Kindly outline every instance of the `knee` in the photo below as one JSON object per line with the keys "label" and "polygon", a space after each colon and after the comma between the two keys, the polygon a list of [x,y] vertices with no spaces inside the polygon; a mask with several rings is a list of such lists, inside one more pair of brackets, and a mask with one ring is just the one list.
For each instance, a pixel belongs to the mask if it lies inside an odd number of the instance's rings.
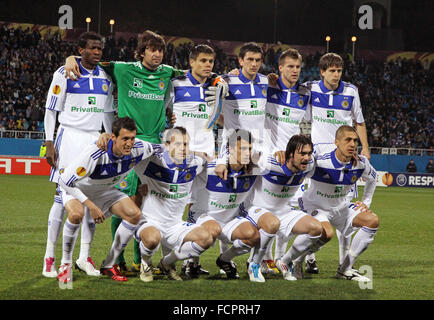
{"label": "knee", "polygon": [[280,220],[275,216],[271,214],[269,215],[267,215],[265,219],[259,223],[258,222],[258,227],[261,228],[268,233],[273,234],[277,233],[280,227]]}
{"label": "knee", "polygon": [[247,232],[246,236],[248,236],[249,241],[251,245],[258,245],[256,244],[260,243],[260,235],[259,231],[255,228],[253,228]]}
{"label": "knee", "polygon": [[71,223],[75,224],[79,224],[82,222],[84,214],[84,211],[82,210],[75,210],[68,212],[68,219]]}
{"label": "knee", "polygon": [[214,242],[217,237],[221,234],[222,230],[221,226],[215,221],[208,221],[201,226],[205,229],[206,229],[211,236]]}
{"label": "knee", "polygon": [[125,220],[132,224],[137,225],[140,221],[142,214],[141,210],[138,208],[128,208],[129,211],[126,216]]}
{"label": "knee", "polygon": [[212,236],[208,231],[203,228],[200,228],[203,230],[200,230],[198,234],[198,238],[199,238],[197,242],[203,249],[207,249],[213,244],[214,240]]}
{"label": "knee", "polygon": [[143,243],[145,247],[151,250],[155,249],[159,244],[161,240],[161,236],[158,230],[149,230],[151,231],[147,232],[142,231],[140,234],[140,238]]}
{"label": "knee", "polygon": [[315,237],[322,235],[323,229],[320,222],[319,221],[315,221],[310,224],[310,228],[309,235]]}
{"label": "knee", "polygon": [[332,228],[322,228],[322,234],[321,238],[326,242],[330,241],[334,236],[334,232]]}
{"label": "knee", "polygon": [[379,219],[377,215],[373,214],[372,215],[371,217],[368,221],[366,226],[370,228],[374,228],[374,229],[379,227]]}

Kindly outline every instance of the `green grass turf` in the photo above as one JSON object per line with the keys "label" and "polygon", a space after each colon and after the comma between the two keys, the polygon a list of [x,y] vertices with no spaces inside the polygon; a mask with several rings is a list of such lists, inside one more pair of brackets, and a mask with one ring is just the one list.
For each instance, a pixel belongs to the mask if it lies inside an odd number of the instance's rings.
{"label": "green grass turf", "polygon": [[[46,239],[48,213],[53,199],[54,186],[46,177],[1,175],[0,222],[0,300],[19,299],[136,299],[157,300],[236,299],[287,300],[310,299],[346,299],[350,300],[369,299],[433,299],[434,293],[434,213],[432,208],[434,197],[434,189],[412,188],[377,188],[371,209],[380,216],[380,228],[373,243],[357,261],[355,267],[370,266],[373,272],[373,289],[361,289],[356,282],[334,279],[338,263],[338,244],[335,238],[317,253],[320,273],[295,282],[284,281],[280,276],[266,276],[266,283],[251,283],[248,279],[245,262],[247,255],[236,258],[241,279],[236,281],[229,281],[219,275],[215,261],[218,255],[218,245],[210,249],[201,256],[201,264],[212,274],[193,280],[180,282],[170,281],[163,276],[157,276],[154,282],[144,283],[132,276],[126,283],[118,283],[106,278],[93,278],[74,271],[72,290],[62,290],[55,279],[47,279],[41,275]],[[106,221],[102,225],[98,225],[92,250],[92,255],[98,267],[111,245],[110,222]],[[128,264],[133,260],[132,244],[130,241],[125,254]],[[59,261],[61,256],[61,239],[56,249]],[[78,257],[79,243],[78,239],[74,255],[74,260]],[[160,253],[154,257],[154,264],[158,264]]]}

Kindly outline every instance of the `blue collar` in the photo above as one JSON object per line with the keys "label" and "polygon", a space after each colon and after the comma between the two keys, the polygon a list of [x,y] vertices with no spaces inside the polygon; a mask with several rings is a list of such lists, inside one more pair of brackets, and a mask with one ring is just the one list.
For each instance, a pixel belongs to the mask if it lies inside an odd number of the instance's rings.
{"label": "blue collar", "polygon": [[190,69],[187,74],[188,79],[189,78],[193,85],[199,85],[201,84],[192,74]]}
{"label": "blue collar", "polygon": [[290,88],[286,87],[287,86],[283,83],[281,75],[278,80],[278,83],[282,91],[283,90],[289,90],[298,91],[299,83],[298,81],[294,86]]}
{"label": "blue collar", "polygon": [[290,177],[294,174],[286,165],[286,161],[281,167],[284,172],[286,176]]}
{"label": "blue collar", "polygon": [[[91,74],[82,66],[81,61],[81,59],[77,59],[77,63],[78,63],[81,75],[86,75]],[[97,65],[93,71],[92,74],[96,76],[99,76],[99,66]]]}
{"label": "blue collar", "polygon": [[108,156],[111,161],[123,160],[127,160],[127,159],[131,158],[131,153],[130,155],[126,155],[119,157],[113,153],[113,140],[110,139],[108,142],[107,151]]}
{"label": "blue collar", "polygon": [[343,167],[349,169],[351,169],[353,164],[353,159],[351,159],[349,163],[344,166],[341,163],[336,157],[335,153],[337,149],[336,149],[331,152],[331,160],[335,168],[338,169]]}
{"label": "blue collar", "polygon": [[178,167],[182,169],[186,169],[187,167],[187,159],[184,159],[183,163],[181,164],[175,164],[170,157],[168,153],[168,151],[164,151],[163,156],[164,159],[167,165],[170,169],[175,169],[173,168]]}
{"label": "blue collar", "polygon": [[[243,76],[242,69],[239,69],[240,75],[239,73],[239,78],[243,83],[247,83],[251,81],[252,80],[247,79],[244,75]],[[257,72],[255,79],[254,78],[253,82],[258,83],[259,83],[260,79],[259,80],[259,75]]]}
{"label": "blue collar", "polygon": [[342,93],[344,88],[344,85],[341,79],[339,82],[339,85],[336,91],[329,90],[324,84],[323,80],[320,80],[319,84],[320,88],[324,94],[325,93],[332,91],[332,93]]}

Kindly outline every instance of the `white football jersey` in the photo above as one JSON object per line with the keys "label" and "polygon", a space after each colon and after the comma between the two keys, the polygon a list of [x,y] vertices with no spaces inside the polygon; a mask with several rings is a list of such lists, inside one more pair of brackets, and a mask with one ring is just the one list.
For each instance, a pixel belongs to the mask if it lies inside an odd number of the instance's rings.
{"label": "white football jersey", "polygon": [[307,190],[303,193],[302,200],[299,207],[313,207],[324,210],[339,209],[350,204],[347,196],[356,181],[361,177],[366,180],[366,184],[362,201],[368,206],[371,204],[372,198],[376,185],[377,176],[376,171],[371,165],[366,157],[359,155],[360,158],[355,165],[353,159],[348,163],[343,163],[338,160],[335,154],[337,147],[333,144],[319,144],[314,146],[315,169],[309,174],[311,182]]}
{"label": "white football jersey", "polygon": [[203,171],[206,163],[204,159],[189,154],[182,164],[175,164],[171,159],[167,152],[155,154],[145,161],[138,164],[134,169],[140,178],[141,182],[148,185],[148,194],[143,200],[142,211],[146,219],[157,221],[163,225],[173,225],[182,221],[183,214],[185,207],[188,202],[194,178]]}
{"label": "white football jersey", "polygon": [[268,156],[263,158],[266,158],[268,170],[263,173],[262,177],[258,177],[253,188],[254,190],[247,198],[244,204],[245,209],[254,206],[256,206],[268,210],[277,216],[286,214],[289,210],[288,203],[295,195],[301,184],[303,184],[305,178],[311,171],[314,167],[314,162],[312,157],[305,171],[301,171],[294,174],[286,165],[286,163],[282,165],[272,156]]}
{"label": "white football jersey", "polygon": [[206,152],[208,156],[214,157],[215,153],[215,141],[212,129],[207,129],[206,126],[213,111],[212,107],[208,106],[204,100],[206,96],[204,92],[207,90],[208,84],[202,84],[195,79],[189,70],[188,74],[173,79],[171,85],[169,105],[172,105],[173,112],[176,116],[176,121],[174,126],[181,126],[187,129],[190,139],[190,150],[195,151]]}
{"label": "white football jersey", "polygon": [[86,148],[77,158],[68,165],[60,175],[58,184],[82,203],[91,194],[93,195],[99,191],[108,189],[113,187],[126,177],[136,164],[150,156],[156,152],[161,152],[163,146],[146,142],[136,138],[131,154],[121,157],[117,157],[112,151],[113,140],[109,140],[107,151],[99,149],[96,144],[92,144]]}
{"label": "white football jersey", "polygon": [[307,87],[298,83],[293,88],[287,88],[282,81],[280,76],[277,88],[269,86],[267,93],[267,100],[265,112],[265,128],[268,132],[268,136],[270,140],[268,152],[272,153],[279,151],[285,151],[288,141],[293,135],[300,134],[300,123],[305,117],[306,113],[309,113],[310,92]]}
{"label": "white football jersey", "polygon": [[214,171],[217,163],[214,161],[207,165],[207,167],[198,178],[203,187],[203,191],[200,196],[197,196],[198,200],[191,206],[190,211],[194,214],[200,214],[205,213],[221,223],[224,224],[232,220],[240,214],[239,207],[241,203],[245,200],[251,190],[254,183],[257,177],[256,175],[246,175],[242,169],[239,173],[230,169],[227,180],[223,180],[216,175]]}
{"label": "white football jersey", "polygon": [[97,66],[91,73],[81,66],[81,61],[78,62],[82,76],[76,81],[65,78],[64,73],[65,73],[64,66],[60,67],[54,74],[47,97],[46,104],[46,109],[52,110],[60,112],[58,119],[59,123],[63,125],[86,131],[97,131],[101,130],[102,125],[105,112],[114,112],[113,99],[113,86],[111,78],[101,67]]}
{"label": "white football jersey", "polygon": [[266,76],[258,73],[255,80],[251,81],[244,76],[240,70],[239,76],[228,75],[225,79],[228,83],[229,89],[229,95],[225,98],[223,107],[224,125],[224,137],[228,129],[242,129],[249,130],[255,140],[255,144],[260,148],[265,140],[264,134],[265,108],[267,98],[268,80]]}
{"label": "white football jersey", "polygon": [[308,115],[308,119],[312,121],[311,132],[311,138],[314,143],[333,143],[335,139],[335,134],[338,128],[343,125],[353,126],[354,122],[359,123],[364,123],[364,118],[362,112],[360,100],[357,87],[347,82],[341,81],[336,91],[332,91],[326,88],[322,80],[304,83],[311,91],[311,114]]}

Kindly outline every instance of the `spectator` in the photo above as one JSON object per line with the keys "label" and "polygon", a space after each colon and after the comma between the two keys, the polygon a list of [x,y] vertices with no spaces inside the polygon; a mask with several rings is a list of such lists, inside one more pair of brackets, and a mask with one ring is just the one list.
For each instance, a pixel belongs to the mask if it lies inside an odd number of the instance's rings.
{"label": "spectator", "polygon": [[426,167],[426,172],[429,173],[434,173],[434,166],[433,159],[430,159]]}
{"label": "spectator", "polygon": [[417,172],[417,168],[415,163],[413,159],[412,158],[408,164],[407,163],[406,171],[410,173],[412,173]]}

